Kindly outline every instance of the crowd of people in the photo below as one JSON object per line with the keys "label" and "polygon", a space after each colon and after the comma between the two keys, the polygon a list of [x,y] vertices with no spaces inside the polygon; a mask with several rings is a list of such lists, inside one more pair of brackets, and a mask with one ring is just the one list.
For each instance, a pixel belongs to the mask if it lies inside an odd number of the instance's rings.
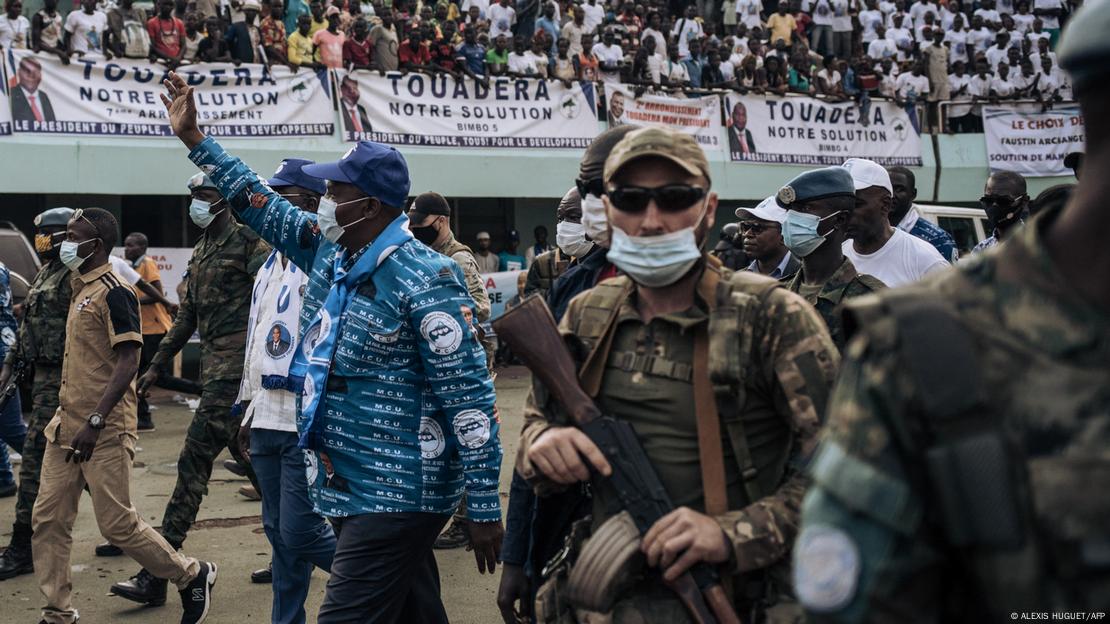
{"label": "crowd of people", "polygon": [[[47,624],[75,624],[70,553],[78,502],[87,488],[106,552],[124,553],[143,567],[110,593],[149,606],[164,605],[169,581],[180,591],[184,624],[204,622],[211,608],[219,565],[188,556],[185,541],[203,501],[215,458],[227,448],[261,495],[265,533],[272,547],[273,623],[301,623],[313,569],[330,575],[317,622],[447,622],[433,548],[452,532],[473,551],[480,574],[502,569],[496,601],[506,622],[687,621],[694,612],[705,621],[885,620],[898,613],[939,621],[985,621],[1031,613],[1106,613],[1105,504],[1095,495],[1107,482],[1110,273],[1103,177],[1085,174],[1068,201],[1044,201],[1034,218],[1024,178],[1010,172],[989,175],[981,198],[991,235],[963,261],[950,234],[920,217],[913,172],[860,158],[796,174],[759,205],[735,210],[744,255],[735,272],[705,250],[719,210],[709,162],[694,137],[665,128],[616,126],[593,139],[555,212],[555,248],[539,235],[529,261],[510,238],[497,267],[528,268],[522,287],[543,297],[518,300],[496,328],[534,372],[505,514],[500,500],[501,432],[490,343],[480,327],[491,313],[479,262],[492,262],[486,234],[475,252],[454,238],[449,201],[435,191],[412,195],[404,154],[383,143],[360,141],[335,162],[315,163],[290,155],[265,179],[200,130],[192,87],[171,72],[163,98],[171,126],[199,172],[187,180],[190,219],[201,229],[173,322],[146,327],[140,305],[159,304],[137,235],[124,242],[136,282],[110,261],[120,225],[106,210],[55,208],[36,217],[35,248],[43,259],[0,373],[0,388],[29,363],[35,368],[12,542],[0,557],[0,580],[35,573]],[[181,448],[176,485],[156,532],[131,502],[129,478],[138,431],[139,397],[164,380],[167,364],[195,332],[201,340],[201,398]],[[1099,171],[1109,158],[1110,5],[1082,7],[1059,51],[1088,120],[1083,172]]]}
{"label": "crowd of people", "polygon": [[[66,63],[74,55],[145,58],[173,67],[192,62],[267,63],[303,67],[438,72],[484,80],[496,75],[624,83],[671,92],[726,89],[742,93],[803,94],[838,101],[856,101],[864,110],[872,99],[885,98],[907,108],[916,126],[960,132],[982,132],[981,103],[1031,99],[1046,107],[1072,97],[1070,82],[1056,61],[1055,46],[1061,28],[1075,8],[1075,0],[720,0],[689,2],[651,0],[463,0],[457,2],[322,0],[157,0],[154,16],[133,6],[133,0],[83,0],[62,18],[57,0],[44,0],[45,7],[27,19],[20,0],[5,0],[5,16],[0,21],[0,48],[27,48],[59,55]],[[919,123],[917,111],[927,103],[930,118]]]}

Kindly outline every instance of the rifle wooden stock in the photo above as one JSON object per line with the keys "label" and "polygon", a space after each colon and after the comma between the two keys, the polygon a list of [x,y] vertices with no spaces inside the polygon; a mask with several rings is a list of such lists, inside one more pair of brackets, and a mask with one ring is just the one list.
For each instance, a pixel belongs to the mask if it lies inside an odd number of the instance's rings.
{"label": "rifle wooden stock", "polygon": [[581,426],[599,417],[600,413],[590,397],[582,390],[577,378],[576,367],[559,332],[551,312],[539,294],[529,297],[493,322],[496,334],[509,345],[513,353],[542,383],[575,424]]}
{"label": "rifle wooden stock", "polygon": [[[603,416],[592,399],[580,386],[574,362],[547,306],[539,295],[533,295],[494,321],[493,325],[499,339],[505,341],[513,352],[545,387],[578,428],[584,431],[605,455],[614,470],[608,480],[633,518],[641,535],[674,507],[629,424]],[[713,568],[705,563],[698,563],[673,583],[668,583],[697,624],[740,624],[739,618],[729,602]],[[595,478],[605,479],[595,472]]]}

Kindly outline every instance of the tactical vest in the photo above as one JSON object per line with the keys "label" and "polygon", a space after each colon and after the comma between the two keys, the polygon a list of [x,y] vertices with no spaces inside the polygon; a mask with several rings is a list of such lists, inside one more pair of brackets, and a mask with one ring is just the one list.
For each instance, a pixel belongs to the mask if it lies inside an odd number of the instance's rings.
{"label": "tactical vest", "polygon": [[65,349],[66,321],[72,296],[71,273],[59,260],[54,259],[42,267],[34,279],[24,305],[25,313],[16,350],[20,356],[40,366],[60,367]]}
{"label": "tactical vest", "polygon": [[568,263],[564,258],[560,250],[556,247],[555,249],[545,252],[536,257],[534,261],[538,277],[538,288],[541,295],[545,296],[550,289],[555,280],[565,271]]}
{"label": "tactical vest", "polygon": [[[751,329],[764,308],[771,293],[782,286],[779,282],[750,272],[736,272],[711,266],[705,270],[719,273],[708,323],[709,369],[718,411],[739,468],[748,502],[756,501],[774,492],[783,480],[791,444],[784,445],[770,464],[776,468],[761,474],[756,470],[751,449],[748,425],[741,410],[746,401],[746,382],[752,363],[753,335]],[[602,282],[587,292],[572,330],[582,342],[591,359],[595,357],[609,359],[609,344],[598,344],[603,338],[608,342],[614,332],[607,332],[620,306],[627,298],[633,287],[628,277],[620,276]],[[689,380],[692,372],[653,357],[634,364],[648,372]],[[583,388],[595,398],[600,382],[583,379]]]}
{"label": "tactical vest", "polygon": [[[1003,620],[1012,613],[1092,608],[1081,599],[1096,593],[1093,588],[1110,586],[1110,553],[1107,549],[1105,489],[1108,466],[1087,466],[1091,492],[1066,494],[1074,488],[1061,471],[1065,457],[1029,459],[1024,452],[1023,433],[1007,426],[983,376],[976,347],[978,338],[963,324],[955,305],[920,287],[855,298],[845,314],[845,329],[849,337],[857,330],[867,335],[869,347],[878,352],[894,352],[912,380],[914,387],[904,421],[892,423],[894,431],[906,432],[913,459],[906,462],[910,478],[936,506],[928,520],[939,525],[949,547],[942,550],[958,563],[947,568],[959,571],[960,578],[946,579],[948,620]],[[1060,510],[1059,523],[1073,540],[1052,539],[1039,530],[1033,492],[1061,502],[1048,508]],[[1065,501],[1083,498],[1082,511]]]}

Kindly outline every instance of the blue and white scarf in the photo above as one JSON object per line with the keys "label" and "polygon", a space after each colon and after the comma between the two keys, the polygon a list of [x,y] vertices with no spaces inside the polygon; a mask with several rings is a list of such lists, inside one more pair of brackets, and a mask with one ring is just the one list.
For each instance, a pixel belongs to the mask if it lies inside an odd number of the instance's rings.
{"label": "blue and white scarf", "polygon": [[348,271],[343,267],[348,257],[348,251],[335,254],[331,287],[325,300],[303,333],[301,348],[297,352],[289,374],[294,378],[303,378],[302,415],[304,424],[298,444],[303,448],[314,448],[319,427],[319,415],[323,408],[329,372],[339,340],[339,328],[341,316],[358,286],[368,280],[385,259],[414,236],[409,229],[407,215],[401,214],[371,244]]}

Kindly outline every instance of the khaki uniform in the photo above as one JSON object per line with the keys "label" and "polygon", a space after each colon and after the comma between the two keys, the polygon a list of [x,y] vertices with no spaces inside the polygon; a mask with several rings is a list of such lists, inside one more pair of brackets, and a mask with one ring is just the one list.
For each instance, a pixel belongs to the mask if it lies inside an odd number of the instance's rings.
{"label": "khaki uniform", "polygon": [[474,312],[475,318],[478,323],[487,321],[491,313],[491,307],[486,288],[473,251],[467,246],[461,243],[451,235],[444,243],[434,248],[437,252],[450,257],[458,264],[463,271],[466,282],[467,291],[474,300],[476,308]]}
{"label": "khaki uniform", "polygon": [[221,235],[213,237],[206,232],[198,241],[188,265],[185,296],[182,300],[173,325],[160,344],[150,365],[162,366],[170,361],[196,331],[200,333],[202,395],[189,429],[178,462],[178,479],[162,519],[162,533],[173,546],[180,547],[196,517],[201,501],[206,494],[214,460],[225,447],[244,466],[252,483],[256,480],[248,462],[242,459],[236,438],[242,414],[232,415],[232,407],[237,397],[243,369],[251,295],[255,275],[270,253],[270,247],[248,228],[233,221]]}
{"label": "khaki uniform", "polygon": [[72,609],[70,557],[72,530],[83,488],[88,485],[97,522],[103,536],[158,577],[170,579],[182,589],[197,575],[198,563],[177,553],[143,519],[130,502],[130,478],[137,427],[137,399],[134,380],[111,412],[105,415],[106,425],[101,431],[91,459],[83,463],[65,462],[72,438],[85,425],[113,375],[118,358],[116,346],[129,342],[141,347],[142,339],[138,301],[133,290],[106,265],[74,278],[66,328],[65,356],[60,385],[59,406],[44,435],[49,442],[43,459],[40,494],[34,506],[32,542],[36,575],[47,604],[42,615],[49,624],[76,622],[77,612]]}
{"label": "khaki uniform", "polygon": [[15,525],[30,526],[32,512],[39,489],[41,461],[47,444],[42,432],[57,410],[61,375],[61,368],[66,337],[66,316],[72,294],[69,269],[56,258],[42,267],[33,281],[24,304],[25,314],[18,333],[17,340],[7,357],[9,363],[21,358],[34,366],[34,379],[32,387],[32,408],[22,454],[15,518]]}
{"label": "khaki uniform", "polygon": [[[840,360],[823,324],[808,304],[770,279],[749,273],[731,273],[712,261],[699,282],[696,305],[687,311],[660,316],[645,325],[635,308],[634,288],[626,277],[612,278],[572,300],[559,328],[569,341],[580,340],[579,361],[604,339],[597,327],[607,319],[613,304],[618,305],[611,344],[595,400],[603,412],[633,425],[673,504],[705,511],[705,494],[702,487],[693,384],[695,335],[708,332],[708,367],[721,420],[728,511],[716,518],[734,548],[727,571],[733,574],[739,613],[749,613],[757,601],[788,601],[789,589],[785,582],[788,555],[798,524],[798,509],[807,481],[798,468],[815,448],[820,420]],[[641,581],[615,604],[614,621],[661,622],[686,621],[686,615],[674,595],[654,581]],[[528,459],[528,450],[542,431],[567,421],[538,383],[527,400],[516,469],[544,495],[553,489]],[[594,485],[594,527],[611,516],[615,496],[602,481]]]}
{"label": "khaki uniform", "polygon": [[869,275],[859,274],[849,259],[845,257],[841,265],[824,284],[814,288],[804,283],[805,270],[803,265],[787,283],[787,288],[792,292],[798,293],[814,306],[828,328],[833,342],[842,353],[846,342],[842,316],[842,305],[846,300],[878,291],[886,287],[881,281]]}
{"label": "khaki uniform", "polygon": [[523,296],[538,292],[545,300],[553,282],[566,270],[569,265],[571,258],[563,254],[557,247],[537,256],[529,268],[527,275]]}
{"label": "khaki uniform", "polygon": [[1044,250],[1043,229],[1060,215],[1057,210],[1046,212],[996,248],[973,257],[913,290],[895,289],[848,304],[861,320],[861,335],[849,343],[843,370],[831,403],[826,437],[811,467],[815,484],[804,501],[802,534],[795,552],[798,596],[816,621],[1009,621],[1024,613],[1075,612],[1104,613],[1110,609],[1110,567],[1105,548],[1110,541],[1110,390],[1110,317],[1068,286]]}

